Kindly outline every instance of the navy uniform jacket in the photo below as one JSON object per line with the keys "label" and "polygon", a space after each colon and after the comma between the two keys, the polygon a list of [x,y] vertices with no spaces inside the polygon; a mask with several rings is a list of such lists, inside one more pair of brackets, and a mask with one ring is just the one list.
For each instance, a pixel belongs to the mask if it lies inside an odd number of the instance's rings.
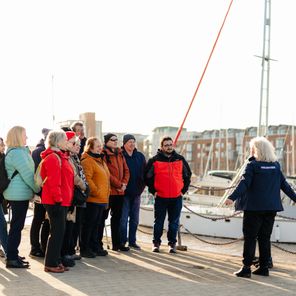
{"label": "navy uniform jacket", "polygon": [[283,207],[281,201],[280,192],[281,190],[296,203],[296,194],[286,180],[281,171],[280,164],[277,162],[267,162],[257,161],[253,156],[247,165],[240,182],[234,191],[228,198],[236,202],[236,210],[257,211],[283,211]]}

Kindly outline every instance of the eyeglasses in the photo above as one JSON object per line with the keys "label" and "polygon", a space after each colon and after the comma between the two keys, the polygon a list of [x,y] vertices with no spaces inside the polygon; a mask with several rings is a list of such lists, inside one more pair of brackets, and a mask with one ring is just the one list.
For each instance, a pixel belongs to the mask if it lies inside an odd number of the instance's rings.
{"label": "eyeglasses", "polygon": [[118,141],[118,139],[110,139],[110,141],[114,142]]}

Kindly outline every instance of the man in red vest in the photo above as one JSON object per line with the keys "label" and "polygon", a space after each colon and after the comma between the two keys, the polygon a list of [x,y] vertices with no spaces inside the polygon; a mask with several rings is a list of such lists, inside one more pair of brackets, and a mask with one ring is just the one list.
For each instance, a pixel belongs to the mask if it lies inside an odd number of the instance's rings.
{"label": "man in red vest", "polygon": [[176,239],[179,225],[179,221],[182,207],[182,202],[183,196],[187,191],[190,184],[191,172],[190,168],[186,160],[174,150],[172,137],[164,137],[161,142],[161,147],[155,156],[149,160],[145,169],[145,181],[150,193],[151,193],[155,196],[154,213],[153,246],[152,252],[159,252],[159,248],[161,244],[161,238],[163,231],[164,220],[168,212],[168,231],[167,235],[169,248],[169,253],[176,253]]}

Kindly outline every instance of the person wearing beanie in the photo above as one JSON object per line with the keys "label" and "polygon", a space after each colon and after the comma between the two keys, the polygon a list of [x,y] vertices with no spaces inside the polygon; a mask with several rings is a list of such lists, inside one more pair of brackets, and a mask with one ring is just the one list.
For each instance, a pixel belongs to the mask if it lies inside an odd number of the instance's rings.
{"label": "person wearing beanie", "polygon": [[[30,242],[31,246],[30,257],[44,257],[46,249],[47,241],[49,234],[49,221],[46,217],[46,211],[42,204],[40,199],[41,191],[35,195],[34,202],[34,212],[30,230]],[[35,165],[35,172],[41,160],[41,154],[45,149],[45,140],[48,134],[51,130],[47,128],[43,128],[41,131],[43,138],[41,139],[32,153],[32,157]]]}
{"label": "person wearing beanie", "polygon": [[[130,177],[127,186],[123,200],[123,204],[120,228],[121,242],[123,246],[129,241],[129,247],[136,249],[140,249],[140,246],[136,242],[136,234],[139,221],[140,204],[141,200],[141,195],[145,187],[144,178],[144,172],[146,161],[144,155],[136,149],[136,140],[134,136],[130,134],[126,134],[123,138],[122,152],[125,158],[130,173]],[[127,236],[127,224],[128,226],[129,232]]]}
{"label": "person wearing beanie", "polygon": [[134,140],[134,144],[136,141],[135,137],[131,134],[127,134],[123,136],[123,145],[124,145],[130,140]]}
{"label": "person wearing beanie", "polygon": [[[106,163],[110,172],[110,177],[111,193],[109,199],[109,206],[111,210],[111,229],[112,245],[112,249],[116,251],[129,251],[129,247],[122,245],[120,239],[120,223],[123,203],[123,199],[128,182],[130,177],[129,170],[124,157],[120,148],[117,147],[118,139],[116,135],[111,133],[109,133],[104,136],[104,143],[105,143],[103,151],[104,155],[104,160]],[[103,229],[99,229],[99,241],[103,235]],[[105,217],[108,216],[106,212]]]}
{"label": "person wearing beanie", "polygon": [[108,134],[104,135],[104,143],[106,144],[110,141],[111,137],[112,139],[116,138],[117,140],[117,136],[115,134],[111,133],[106,133]]}

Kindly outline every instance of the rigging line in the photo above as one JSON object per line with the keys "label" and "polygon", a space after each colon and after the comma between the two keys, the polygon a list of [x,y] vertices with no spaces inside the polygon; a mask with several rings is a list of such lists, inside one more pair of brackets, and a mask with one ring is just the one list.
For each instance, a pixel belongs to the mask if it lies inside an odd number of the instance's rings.
{"label": "rigging line", "polygon": [[177,132],[176,136],[174,140],[174,146],[175,146],[177,142],[183,128],[184,124],[186,120],[195,98],[204,76],[213,53],[220,36],[222,30],[226,21],[228,15],[233,2],[233,0],[231,0],[229,5],[225,16],[222,24],[219,31],[213,46],[202,74],[196,89],[192,98],[189,106],[185,116],[182,123]]}

